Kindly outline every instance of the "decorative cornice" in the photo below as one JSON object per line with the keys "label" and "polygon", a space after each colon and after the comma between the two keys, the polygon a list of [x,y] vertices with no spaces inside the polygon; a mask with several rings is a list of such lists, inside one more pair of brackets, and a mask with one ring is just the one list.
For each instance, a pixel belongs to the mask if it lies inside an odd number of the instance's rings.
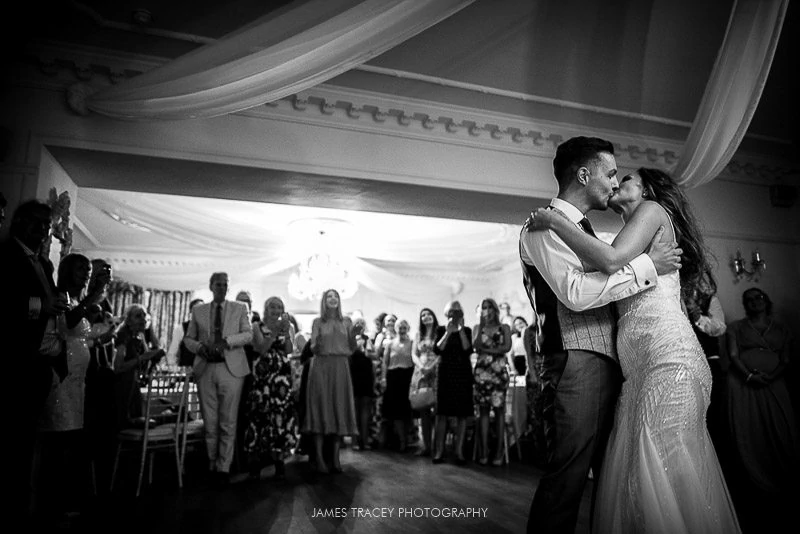
{"label": "decorative cornice", "polygon": [[[398,97],[389,98],[356,90],[346,90],[324,84],[314,88],[269,104],[236,113],[240,115],[348,128],[365,131],[477,146],[493,150],[500,150],[552,157],[555,148],[566,139],[581,132],[573,125],[552,123],[468,108],[437,104]],[[636,166],[644,164],[668,167],[676,163],[680,146],[675,143],[651,138],[638,138],[639,144],[631,144],[632,138],[624,133],[611,131],[599,132],[594,132],[613,140],[618,159],[622,165]]]}
{"label": "decorative cornice", "polygon": [[[586,133],[578,126],[480,110],[321,84],[305,92],[237,113],[241,115],[336,127],[381,134],[396,135],[551,158],[555,149],[564,139]],[[28,84],[67,88],[70,107],[79,114],[87,113],[79,101],[92,91],[150,70],[167,62],[162,58],[105,51],[101,49],[54,42],[42,42],[29,49],[28,53],[37,59],[41,72],[50,82],[28,80]],[[628,132],[593,128],[592,134],[607,138],[614,143],[618,162],[622,167],[653,166],[668,170],[677,163],[683,143],[661,138],[632,135]],[[739,154],[729,164],[719,178],[737,181],[798,180],[798,169],[774,160],[760,161]],[[637,114],[633,119],[667,124],[668,120]],[[380,68],[364,66],[364,70],[398,77],[398,72],[385,73]],[[71,74],[71,80],[52,80],[65,72]],[[538,100],[532,95],[515,95],[523,100]],[[627,114],[604,109],[603,113],[622,116]],[[491,88],[477,87],[467,89],[485,92]],[[437,78],[435,83],[447,85],[447,80]],[[563,101],[553,105],[568,106]]]}

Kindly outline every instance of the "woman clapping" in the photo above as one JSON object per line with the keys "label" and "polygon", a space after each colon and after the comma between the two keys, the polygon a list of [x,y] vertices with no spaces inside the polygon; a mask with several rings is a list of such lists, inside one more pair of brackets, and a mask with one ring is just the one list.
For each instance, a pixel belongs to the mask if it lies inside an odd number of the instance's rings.
{"label": "woman clapping", "polygon": [[244,436],[244,447],[250,459],[250,479],[259,479],[262,466],[270,459],[275,463],[275,477],[284,477],[284,460],[297,444],[297,426],[295,402],[292,392],[292,374],[290,360],[293,349],[294,331],[281,299],[277,297],[271,297],[265,302],[264,321],[254,326],[254,348],[257,354],[253,362],[253,384],[246,398],[246,416],[247,426]]}

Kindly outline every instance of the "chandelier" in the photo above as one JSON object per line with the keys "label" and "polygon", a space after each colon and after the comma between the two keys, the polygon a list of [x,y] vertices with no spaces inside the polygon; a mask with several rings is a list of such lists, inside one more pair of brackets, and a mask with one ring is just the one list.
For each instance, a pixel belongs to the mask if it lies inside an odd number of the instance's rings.
{"label": "chandelier", "polygon": [[347,267],[346,263],[339,257],[326,253],[316,253],[301,261],[296,272],[291,274],[288,283],[288,292],[295,298],[301,300],[319,300],[327,289],[336,289],[343,300],[354,295],[358,288],[358,283],[353,274]]}

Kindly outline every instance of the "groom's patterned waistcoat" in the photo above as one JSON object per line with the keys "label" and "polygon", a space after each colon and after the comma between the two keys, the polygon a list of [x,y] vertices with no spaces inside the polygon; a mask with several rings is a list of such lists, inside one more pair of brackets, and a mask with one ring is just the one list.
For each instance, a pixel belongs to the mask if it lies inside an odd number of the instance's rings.
{"label": "groom's patterned waistcoat", "polygon": [[[572,311],[561,303],[550,288],[535,266],[528,264],[523,260],[526,256],[520,242],[520,255],[524,283],[535,314],[545,316],[541,327],[543,338],[540,348],[543,354],[569,350],[582,350],[595,352],[618,361],[615,339],[616,335],[616,315],[612,304],[580,312]],[[535,323],[541,321],[534,316]]]}

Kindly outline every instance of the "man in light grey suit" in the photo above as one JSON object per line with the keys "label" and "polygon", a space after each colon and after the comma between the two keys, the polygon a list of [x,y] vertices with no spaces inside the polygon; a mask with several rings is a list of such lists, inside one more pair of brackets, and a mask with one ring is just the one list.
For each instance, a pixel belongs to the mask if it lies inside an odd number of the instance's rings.
{"label": "man in light grey suit", "polygon": [[195,354],[193,369],[196,376],[204,423],[209,466],[217,484],[227,484],[234,452],[238,410],[244,379],[250,372],[243,346],[252,341],[252,330],[245,303],[226,300],[228,288],[228,275],[219,271],[210,277],[210,288],[213,294],[213,302],[194,306],[184,342],[186,347]]}

